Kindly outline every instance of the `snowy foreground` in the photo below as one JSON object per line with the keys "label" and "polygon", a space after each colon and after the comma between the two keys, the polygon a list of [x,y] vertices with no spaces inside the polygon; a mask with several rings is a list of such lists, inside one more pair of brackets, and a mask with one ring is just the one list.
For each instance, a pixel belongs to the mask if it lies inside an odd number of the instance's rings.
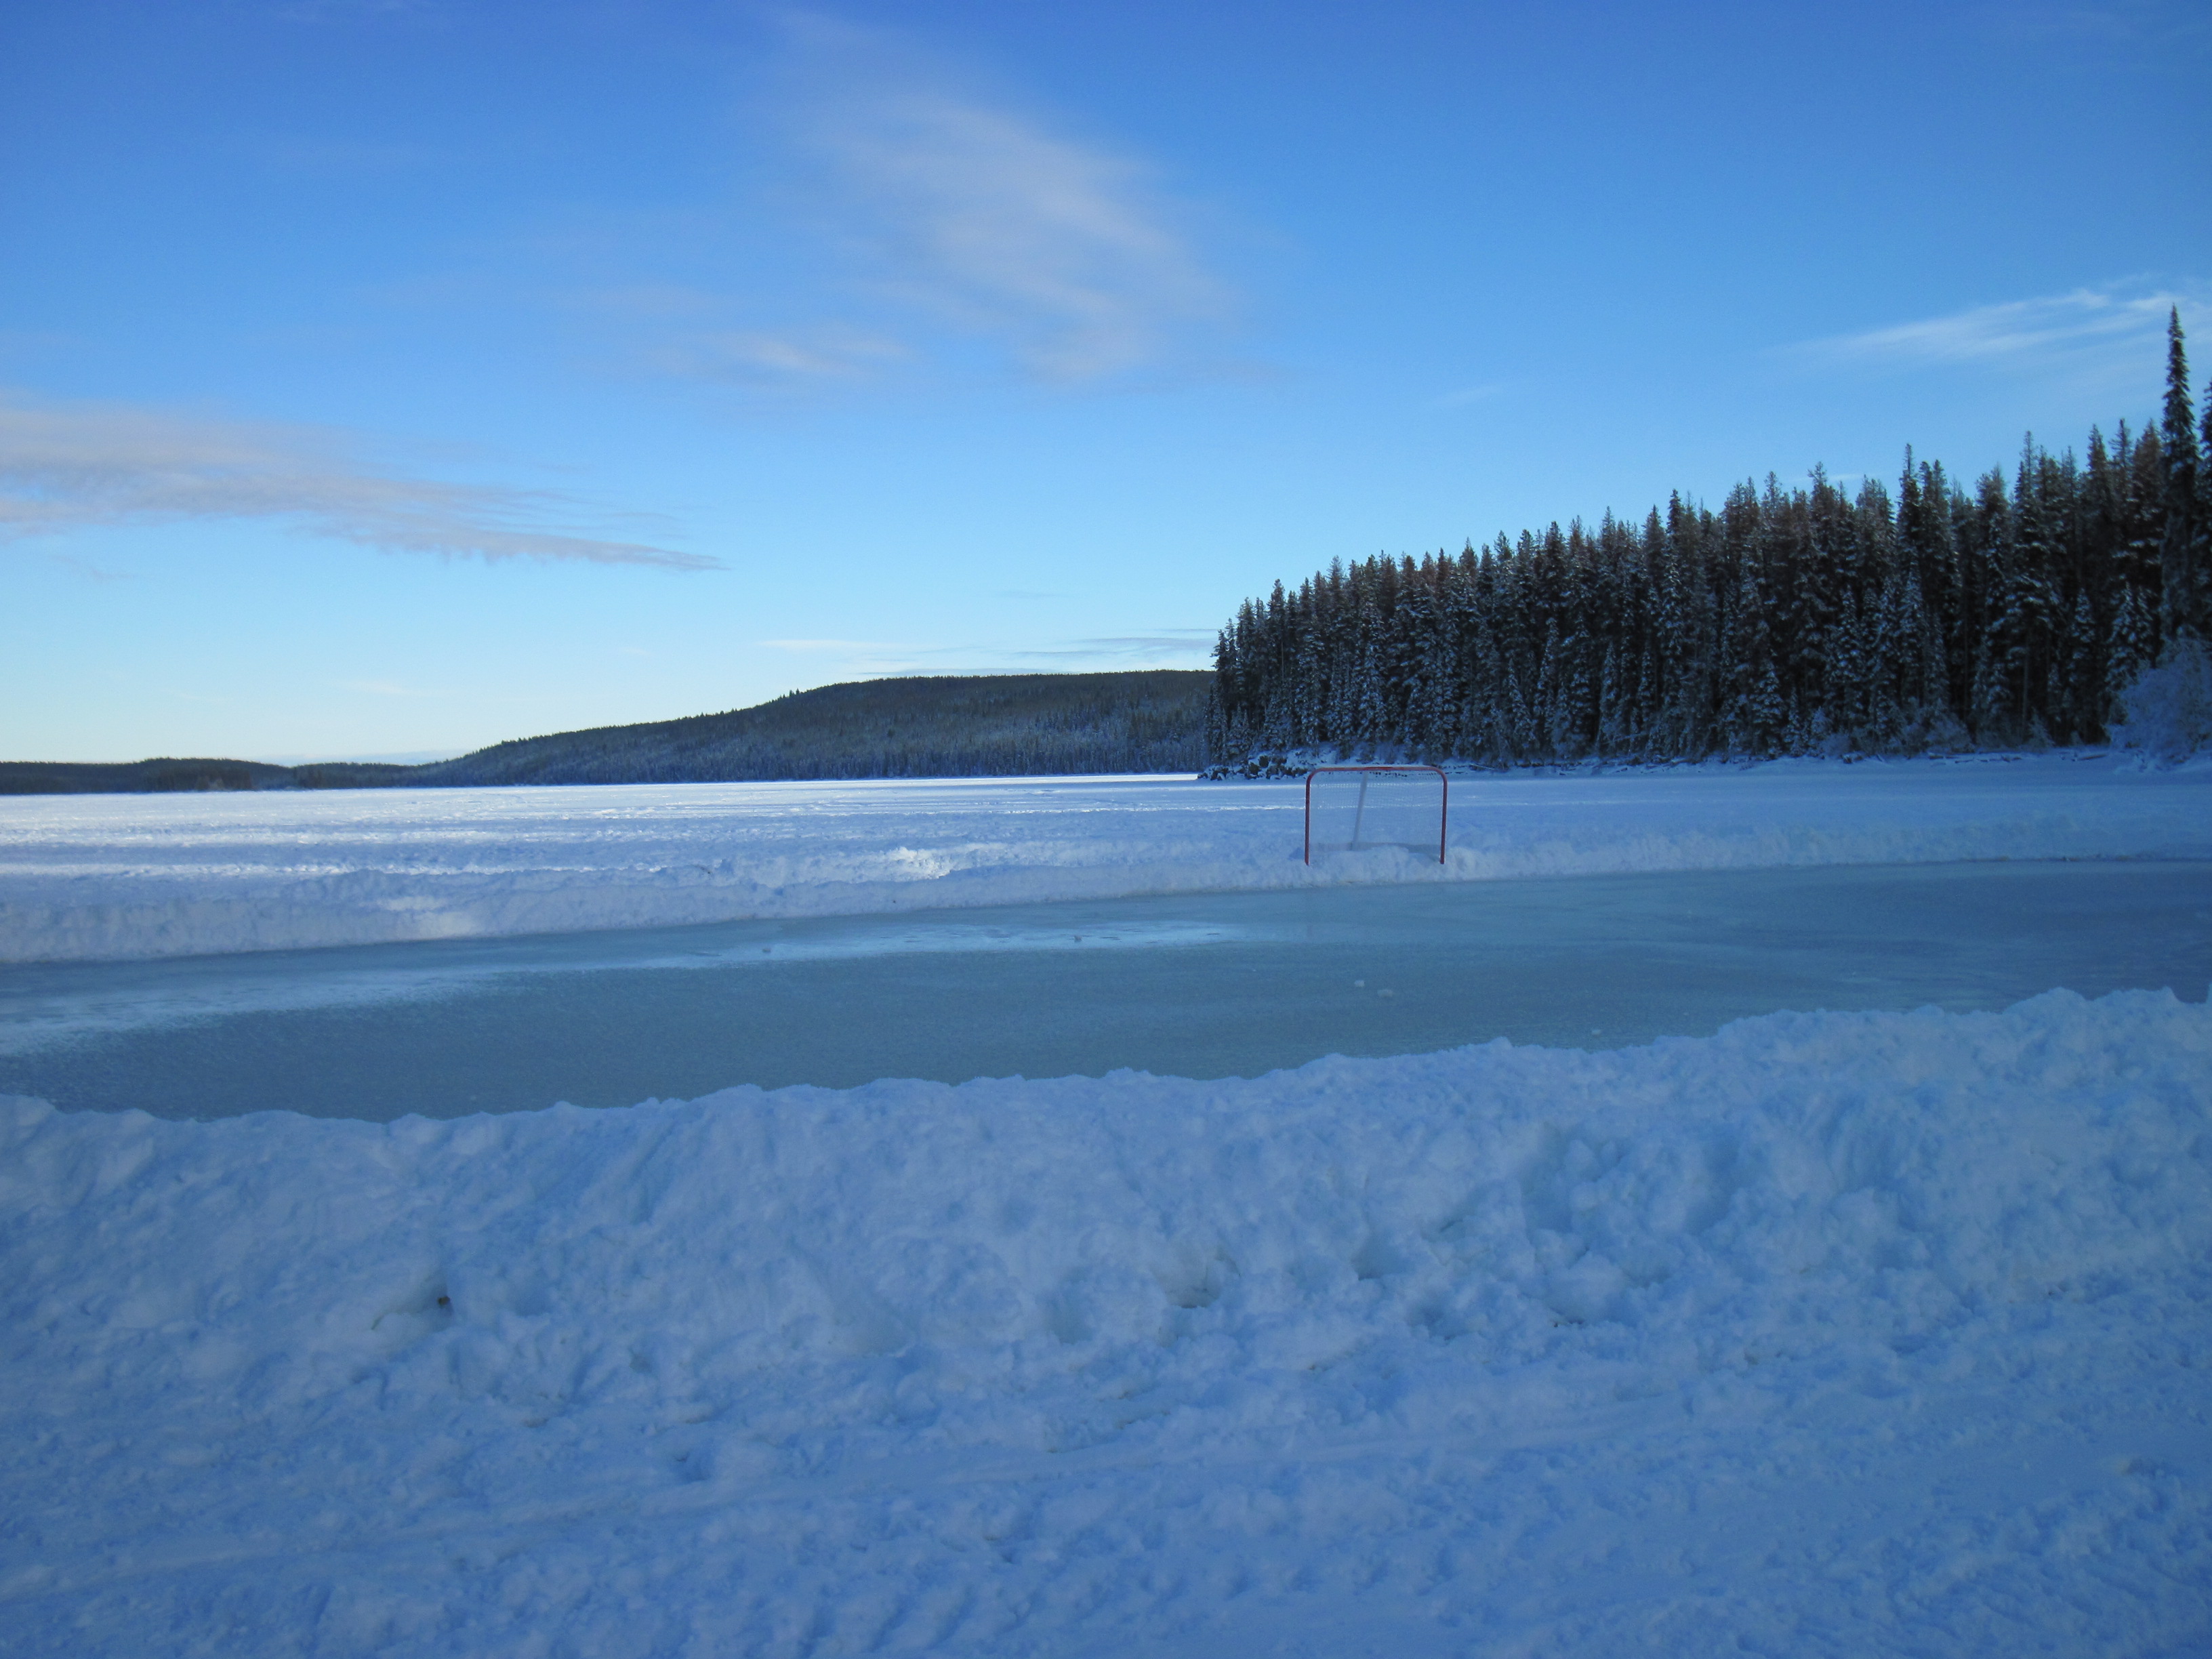
{"label": "snowy foreground", "polygon": [[1979,860],[2203,856],[2212,852],[2212,769],[2148,774],[2107,756],[2057,755],[1850,765],[1813,762],[1673,769],[1596,776],[1479,776],[1454,782],[1449,860],[1441,868],[1393,849],[1308,869],[1300,860],[1304,796],[1297,783],[1205,784],[1164,778],[702,785],[0,799],[0,962],[88,960],[574,931],[1334,883]]}
{"label": "snowy foreground", "polygon": [[[723,1091],[697,1100],[380,1125],[277,1114],[175,1123],[0,1097],[0,1653],[54,1654],[1328,1656],[2179,1654],[2212,1650],[2212,1013],[2199,986],[2084,1000],[2057,991],[1999,1013],[1778,1013],[1613,1053],[1490,1045],[1207,1083],[1144,1075]],[[1097,781],[1070,784],[599,790],[0,803],[0,936],[19,962],[1138,890],[1418,875],[1379,856],[1310,876],[1295,858],[1295,790]],[[2045,760],[1494,781],[1464,789],[1447,875],[1990,857],[2206,857],[2212,779]]]}
{"label": "snowy foreground", "polygon": [[1618,1054],[1487,1047],[1207,1085],[1146,1077],[727,1092],[697,1101],[374,1127],[274,1115],[202,1125],[0,1108],[9,1429],[0,1449],[8,1650],[70,1653],[731,1654],[2187,1653],[2212,1639],[2212,1014],[2164,994],[2052,994],[1997,1015],[1779,1015]]}

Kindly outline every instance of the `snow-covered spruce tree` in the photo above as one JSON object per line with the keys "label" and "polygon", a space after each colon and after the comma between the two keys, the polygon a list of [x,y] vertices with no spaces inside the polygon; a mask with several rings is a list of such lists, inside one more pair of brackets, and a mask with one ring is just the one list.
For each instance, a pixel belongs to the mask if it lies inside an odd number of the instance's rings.
{"label": "snow-covered spruce tree", "polygon": [[2114,728],[2114,738],[2124,747],[2140,750],[2157,763],[2172,765],[2212,748],[2212,648],[2197,635],[2185,633],[2171,642],[2157,665],[2142,672],[2120,693],[2124,720]]}
{"label": "snow-covered spruce tree", "polygon": [[2169,313],[2167,378],[2160,428],[2166,488],[2160,559],[2163,630],[2169,640],[2199,630],[2201,605],[2197,537],[2200,441],[2192,410],[2184,337],[2176,307]]}
{"label": "snow-covered spruce tree", "polygon": [[2190,564],[2192,580],[2190,603],[2192,630],[2201,638],[2212,637],[2212,380],[2207,380],[2196,480],[2191,551]]}
{"label": "snow-covered spruce tree", "polygon": [[1871,480],[1848,494],[1816,470],[1803,485],[1741,483],[1717,512],[1674,498],[1642,520],[1571,521],[1447,553],[1340,564],[1240,610],[1220,639],[1209,732],[1218,759],[1241,759],[1258,747],[1308,754],[1454,757],[1490,766],[1595,757],[1656,761],[1805,750],[1895,752],[2042,741],[2100,742],[2123,712],[2119,694],[2183,637],[2212,635],[2212,396],[2198,426],[2177,317],[2170,331],[2166,409],[2136,436],[2123,421],[2112,444],[2093,429],[2084,465],[2027,441],[2016,468],[1984,473],[1971,493],[1907,449],[1895,496]]}
{"label": "snow-covered spruce tree", "polygon": [[[2202,430],[2194,424],[2185,345],[2176,309],[2169,318],[2167,380],[2162,418],[2156,437],[2165,509],[2158,540],[2160,598],[2155,651],[2143,639],[2149,631],[2130,592],[2124,631],[2116,624],[2113,641],[2115,697],[2121,715],[2112,732],[2121,744],[2141,750],[2158,763],[2172,764],[2212,748],[2212,384],[2208,384]],[[2128,562],[2139,565],[2148,537],[2138,533],[2128,544]],[[2152,447],[2152,434],[2147,432],[2141,450]]]}

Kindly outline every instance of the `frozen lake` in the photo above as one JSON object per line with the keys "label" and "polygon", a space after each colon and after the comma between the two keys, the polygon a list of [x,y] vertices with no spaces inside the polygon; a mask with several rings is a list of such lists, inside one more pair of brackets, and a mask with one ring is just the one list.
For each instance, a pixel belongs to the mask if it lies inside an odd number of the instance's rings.
{"label": "frozen lake", "polygon": [[738,1084],[854,1086],[880,1078],[1101,1075],[1122,1066],[1195,1079],[1256,1075],[1324,1056],[1416,1054],[1492,1039],[1594,1050],[1712,1032],[1732,1019],[1782,1010],[1992,1010],[2061,986],[2094,997],[2116,989],[2165,988],[2200,1001],[2212,980],[2212,861],[1957,863],[1698,872],[1118,898],[866,916],[793,918],[497,939],[464,939],[131,963],[14,966],[0,1013],[0,1091],[39,1096],[64,1109],[138,1109],[167,1118],[214,1118],[270,1109],[380,1121],[689,1097]]}
{"label": "frozen lake", "polygon": [[1446,864],[1365,852],[1304,866],[1296,786],[1101,779],[0,800],[0,1592],[17,1645],[49,1652],[496,1652],[549,1630],[577,1652],[1464,1653],[1482,1632],[1528,1652],[2198,1651],[2212,1623],[2212,1450],[2202,1407],[2212,1326],[2212,769],[2150,775],[2107,756],[1474,778],[1455,786]]}
{"label": "frozen lake", "polygon": [[2118,757],[2074,753],[1848,764],[1808,761],[1555,776],[1482,775],[1453,783],[1449,854],[1443,866],[1391,848],[1302,863],[1303,789],[1295,782],[1200,784],[1186,778],[1066,778],[17,798],[0,799],[0,964],[161,957],[1103,900],[1139,896],[1484,881],[1530,877],[2008,860],[2212,858],[2212,769],[2147,774]]}

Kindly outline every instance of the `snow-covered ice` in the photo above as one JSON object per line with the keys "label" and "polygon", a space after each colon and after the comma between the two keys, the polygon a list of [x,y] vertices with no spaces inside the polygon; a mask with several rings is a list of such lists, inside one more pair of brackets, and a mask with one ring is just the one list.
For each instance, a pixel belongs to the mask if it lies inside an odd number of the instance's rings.
{"label": "snow-covered ice", "polygon": [[[717,1091],[694,1099],[383,1124],[273,1113],[195,1123],[0,1097],[0,1651],[45,1654],[757,1655],[2175,1654],[2212,1649],[2212,1020],[2197,986],[2035,997],[2000,1012],[1781,1012],[1608,1052],[1492,1043],[1204,1082],[1143,1073]],[[0,802],[0,939],[16,963],[1424,877],[1411,860],[1364,854],[1305,872],[1294,788],[1091,780],[992,785],[753,787]],[[2047,756],[2005,763],[1771,767],[1458,784],[1448,877],[2037,858],[2204,859],[2212,849],[2206,775],[2130,774],[2104,760]]]}
{"label": "snow-covered ice", "polygon": [[1301,862],[1303,793],[1295,783],[1215,783],[1162,778],[748,784],[0,799],[0,961],[82,960],[535,933],[1334,883],[2002,859],[2206,856],[2212,852],[2212,771],[2142,772],[2130,762],[2063,752],[2042,757],[1858,764],[1805,762],[1560,777],[1478,776],[1454,781],[1449,855],[1441,867],[1396,849],[1341,856],[1310,870]]}

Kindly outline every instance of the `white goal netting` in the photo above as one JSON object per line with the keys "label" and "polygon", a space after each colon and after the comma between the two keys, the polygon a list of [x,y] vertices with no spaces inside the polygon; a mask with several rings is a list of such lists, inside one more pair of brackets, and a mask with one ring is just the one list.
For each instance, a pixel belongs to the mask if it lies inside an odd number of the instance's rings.
{"label": "white goal netting", "polygon": [[1385,848],[1401,848],[1425,859],[1440,862],[1443,860],[1448,810],[1448,783],[1444,773],[1431,766],[1375,766],[1317,767],[1306,780],[1305,856],[1308,864],[1323,854]]}

